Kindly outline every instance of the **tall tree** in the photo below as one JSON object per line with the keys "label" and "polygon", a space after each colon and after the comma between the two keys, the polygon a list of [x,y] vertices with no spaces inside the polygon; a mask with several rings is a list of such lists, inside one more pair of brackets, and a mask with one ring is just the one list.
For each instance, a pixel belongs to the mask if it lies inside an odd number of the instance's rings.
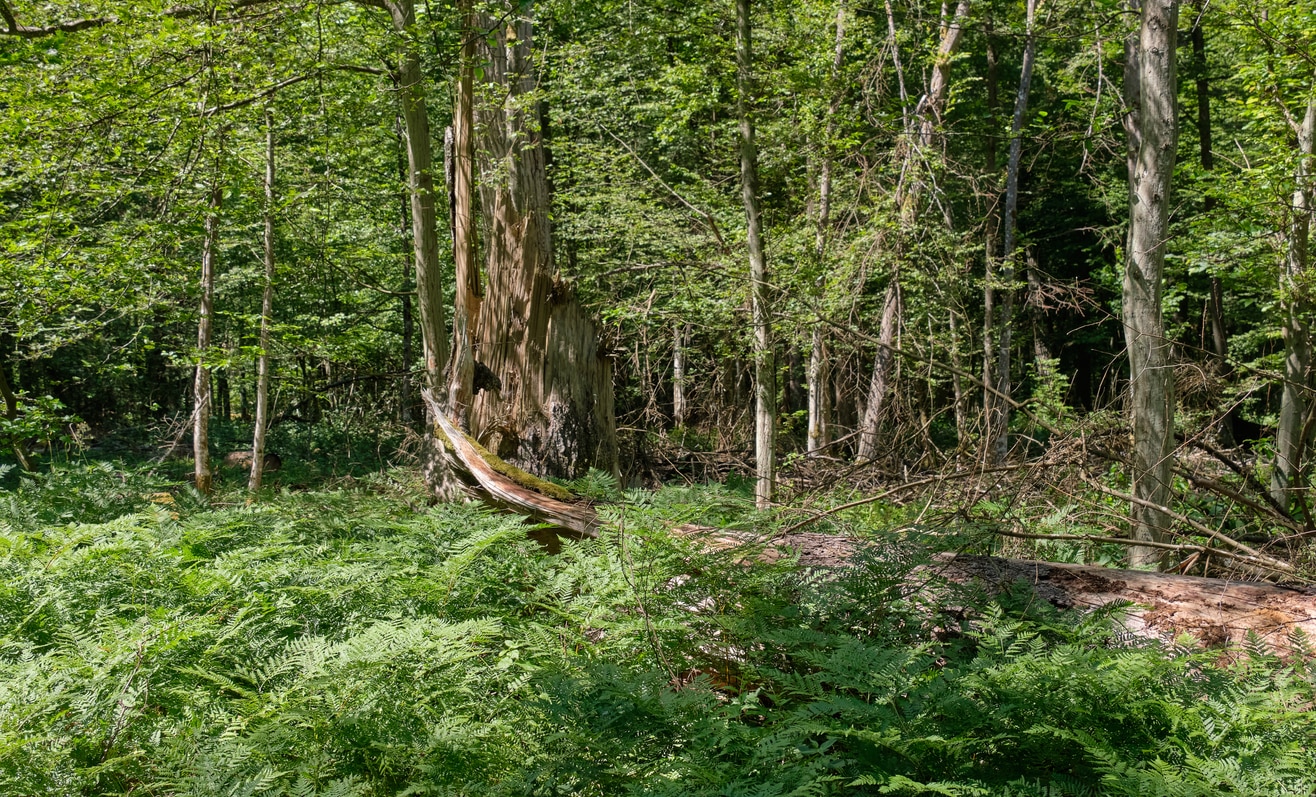
{"label": "tall tree", "polygon": [[273,112],[268,102],[264,114],[266,133],[264,187],[265,205],[264,209],[263,250],[264,279],[258,337],[257,377],[251,466],[247,488],[253,492],[259,490],[262,482],[267,431],[268,427],[271,330],[273,319],[273,302],[275,271],[275,139]]}
{"label": "tall tree", "polygon": [[756,504],[761,508],[768,506],[773,498],[775,474],[776,398],[775,374],[768,270],[763,242],[755,129],[751,109],[754,96],[753,87],[752,28],[750,0],[736,0],[737,113],[740,132],[740,166],[742,201],[745,213],[750,272],[751,311],[754,332],[752,354],[754,363],[755,419]]}
{"label": "tall tree", "polygon": [[[916,223],[922,200],[932,189],[927,160],[934,144],[936,132],[943,116],[949,94],[952,57],[957,50],[962,39],[970,8],[970,0],[960,0],[951,17],[943,17],[929,80],[925,91],[912,110],[902,106],[905,124],[897,154],[900,162],[900,176],[894,191],[894,203],[903,229],[910,230]],[[892,349],[899,326],[901,295],[899,264],[903,246],[897,245],[894,259],[896,264],[886,291],[879,326],[879,336],[864,414],[860,423],[857,459],[874,460],[878,451],[879,430],[885,398],[891,382],[890,371],[895,360]],[[890,45],[903,100],[906,94],[900,62],[895,17],[889,0],[886,4]]]}
{"label": "tall tree", "polygon": [[[830,232],[834,160],[837,117],[843,95],[840,78],[844,55],[846,9],[844,0],[838,0],[836,7],[835,31],[833,56],[827,89],[830,95],[818,158],[818,192],[814,254],[819,268],[816,299],[820,305],[828,267],[827,261]],[[813,453],[825,448],[831,443],[830,358],[828,350],[828,331],[825,321],[819,317],[812,324],[807,380],[808,388],[808,417],[806,451]],[[814,312],[821,313],[823,308],[819,305]]]}
{"label": "tall tree", "polygon": [[[995,410],[989,427],[989,461],[996,465],[1004,461],[1009,449],[1009,406],[1012,392],[1011,375],[1014,287],[1017,269],[1016,257],[1017,219],[1020,171],[1022,158],[1022,134],[1025,121],[1036,52],[1035,22],[1039,0],[1027,0],[1025,44],[1021,67],[1021,73],[1010,130],[1010,145],[1007,165],[1003,222],[1002,278],[1005,288],[1002,303],[995,371],[996,377],[996,392],[992,404]],[[1029,268],[1030,277],[1034,270]]]}
{"label": "tall tree", "polygon": [[455,300],[452,361],[450,369],[449,410],[461,428],[469,428],[469,413],[473,397],[475,364],[472,341],[477,334],[483,293],[476,254],[476,239],[473,180],[474,158],[473,116],[476,29],[471,0],[464,0],[459,4],[461,45],[450,148],[444,150],[449,153],[448,166],[452,234],[455,269]]}
{"label": "tall tree", "polygon": [[1312,185],[1314,145],[1316,141],[1316,98],[1308,100],[1303,118],[1298,120],[1286,113],[1297,143],[1294,171],[1294,181],[1283,268],[1281,272],[1280,289],[1283,318],[1282,333],[1284,344],[1284,379],[1276,437],[1276,455],[1272,472],[1271,493],[1275,501],[1286,507],[1290,505],[1294,490],[1301,486],[1298,482],[1302,456],[1310,435],[1307,407],[1309,393],[1312,388],[1310,319],[1313,305],[1310,298],[1309,243],[1312,214]]}
{"label": "tall tree", "polygon": [[223,184],[220,175],[221,166],[218,162],[223,155],[217,155],[216,173],[212,183],[209,206],[205,214],[201,259],[200,286],[200,301],[197,331],[197,345],[198,359],[194,373],[192,422],[193,432],[194,481],[197,490],[205,495],[211,491],[213,478],[209,450],[209,425],[212,406],[211,373],[206,361],[212,341],[216,268],[216,253],[219,243],[219,216],[222,208]]}
{"label": "tall tree", "polygon": [[[1178,0],[1142,0],[1138,29],[1126,38],[1124,82],[1130,216],[1123,277],[1122,310],[1130,372],[1129,410],[1133,429],[1132,483],[1132,535],[1135,540],[1162,542],[1167,535],[1170,521],[1165,509],[1170,502],[1174,433],[1173,377],[1162,313],[1163,277],[1166,248],[1169,239],[1170,191],[1177,149],[1176,66]],[[1160,565],[1165,551],[1151,546],[1130,547],[1131,566]]]}

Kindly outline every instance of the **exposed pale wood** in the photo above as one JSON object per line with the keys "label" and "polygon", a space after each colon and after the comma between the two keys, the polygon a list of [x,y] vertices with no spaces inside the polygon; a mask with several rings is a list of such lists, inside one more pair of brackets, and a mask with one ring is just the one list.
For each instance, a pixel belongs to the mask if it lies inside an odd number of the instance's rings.
{"label": "exposed pale wood", "polygon": [[475,41],[491,91],[476,91],[478,96],[498,99],[479,103],[475,110],[482,230],[486,253],[486,290],[474,336],[475,358],[489,368],[501,387],[482,391],[473,399],[470,422],[472,434],[502,459],[540,475],[575,478],[593,467],[616,474],[618,470],[611,362],[599,345],[597,329],[569,283],[555,271],[546,170],[546,122],[532,98],[537,88],[530,7],[500,4],[508,13],[507,18],[483,12],[476,28],[492,33]]}
{"label": "exposed pale wood", "polygon": [[461,464],[495,503],[527,515],[536,520],[548,522],[577,533],[596,537],[599,524],[597,513],[588,503],[574,504],[552,498],[535,491],[498,472],[435,403],[431,394],[426,390],[424,394],[438,425],[447,439]]}
{"label": "exposed pale wood", "polygon": [[1020,582],[1027,583],[1036,596],[1059,608],[1092,609],[1121,600],[1139,604],[1129,613],[1128,630],[1140,635],[1168,639],[1187,632],[1209,646],[1242,643],[1251,631],[1272,647],[1283,652],[1288,635],[1297,628],[1316,638],[1316,586],[1297,587],[1082,565],[1050,563],[992,557],[943,554],[930,569],[956,584],[977,583],[998,591]]}

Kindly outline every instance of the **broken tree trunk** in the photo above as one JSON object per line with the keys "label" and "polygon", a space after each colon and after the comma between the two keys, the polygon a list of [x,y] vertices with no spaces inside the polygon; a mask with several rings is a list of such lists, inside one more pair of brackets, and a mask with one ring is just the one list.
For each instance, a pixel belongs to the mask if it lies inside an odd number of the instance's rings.
{"label": "broken tree trunk", "polygon": [[[1290,635],[1298,630],[1316,638],[1316,586],[1291,586],[1112,568],[946,553],[913,572],[911,580],[926,582],[929,575],[955,584],[980,586],[996,594],[1023,583],[1037,598],[1061,609],[1091,610],[1113,603],[1131,604],[1125,628],[1134,635],[1168,642],[1186,632],[1208,647],[1242,644],[1251,632],[1274,651],[1288,653]],[[435,411],[439,427],[460,462],[495,504],[580,534],[596,538],[601,521],[592,503],[564,500],[563,489],[517,471],[481,449],[442,413]],[[804,569],[838,569],[848,567],[869,543],[833,534],[790,532],[765,538],[747,533],[688,524],[672,529],[671,534],[697,540],[701,547],[713,551],[746,550],[744,561],[770,563],[793,557]],[[536,488],[560,491],[559,497],[548,496]],[[434,411],[433,394],[425,392]]]}

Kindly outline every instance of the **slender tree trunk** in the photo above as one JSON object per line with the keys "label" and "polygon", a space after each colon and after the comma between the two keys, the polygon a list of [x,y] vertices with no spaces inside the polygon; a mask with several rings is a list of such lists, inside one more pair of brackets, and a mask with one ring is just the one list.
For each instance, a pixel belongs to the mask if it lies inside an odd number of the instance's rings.
{"label": "slender tree trunk", "polygon": [[272,112],[268,105],[265,110],[266,138],[266,166],[264,178],[265,203],[264,220],[264,282],[262,298],[258,348],[255,423],[253,438],[251,469],[247,488],[253,492],[259,490],[262,482],[268,418],[268,393],[270,377],[270,363],[271,327],[273,319],[273,301],[275,270],[274,238],[275,234],[274,210],[275,206],[275,138]]}
{"label": "slender tree trunk", "polygon": [[856,458],[861,461],[872,461],[877,457],[879,433],[885,399],[890,386],[889,379],[891,364],[894,359],[892,349],[900,312],[900,286],[894,279],[887,287],[880,323],[878,349],[876,354],[865,408],[860,426],[860,434]]}
{"label": "slender tree trunk", "polygon": [[[815,256],[819,270],[818,282],[815,297],[818,313],[823,312],[822,304],[827,266],[826,260],[830,226],[833,155],[836,118],[842,97],[839,78],[844,56],[845,4],[843,0],[837,3],[835,27],[835,43],[831,75],[832,98],[828,108],[819,167],[819,188]],[[829,386],[830,372],[826,327],[821,319],[815,319],[811,333],[810,352],[807,376],[808,390],[808,417],[806,451],[813,453],[827,447],[831,441],[831,407]]]}
{"label": "slender tree trunk", "polygon": [[[416,39],[414,0],[383,0],[401,40],[398,70],[398,87],[406,139],[408,179],[414,259],[416,268],[416,302],[418,306],[426,387],[435,396],[443,395],[444,387],[442,369],[449,357],[438,246],[438,218],[425,85]],[[455,499],[462,493],[444,453],[432,434],[437,422],[430,417],[423,468],[427,484],[440,498]],[[426,402],[427,408],[437,407],[437,402]]]}
{"label": "slender tree trunk", "polygon": [[486,76],[503,102],[483,104],[477,110],[482,178],[479,185],[485,236],[487,291],[475,333],[475,351],[498,385],[475,396],[470,425],[474,436],[505,459],[536,474],[576,478],[592,467],[616,473],[618,465],[612,385],[612,361],[599,347],[597,329],[568,284],[556,272],[553,256],[543,119],[538,117],[542,105],[525,101],[538,86],[533,63],[533,26],[528,7],[507,5],[508,18],[482,17],[477,28],[493,31],[492,40],[478,40]]}
{"label": "slender tree trunk", "polygon": [[453,332],[454,340],[449,391],[449,412],[461,428],[470,429],[470,408],[473,400],[474,356],[472,342],[477,333],[483,294],[476,254],[473,185],[473,74],[475,66],[475,24],[470,0],[460,3],[462,45],[458,84],[455,96],[449,181],[456,284]]}
{"label": "slender tree trunk", "polygon": [[[416,404],[411,368],[414,362],[414,339],[415,325],[413,305],[415,290],[415,274],[414,251],[409,247],[403,256],[401,309],[402,315],[402,353],[403,371],[400,384],[401,402],[399,417],[402,423],[409,426],[413,419],[413,410]],[[409,183],[404,120],[399,112],[396,121],[396,132],[398,147],[398,175],[404,187]],[[400,208],[399,227],[400,239],[409,241],[413,238],[410,223],[410,203],[408,191],[404,189],[399,195]]]}
{"label": "slender tree trunk", "polygon": [[1006,179],[1003,240],[1002,279],[1004,286],[999,324],[999,340],[996,358],[996,390],[991,437],[991,464],[1000,464],[1006,459],[1009,448],[1010,399],[1012,395],[1011,371],[1013,311],[1015,293],[1018,190],[1022,151],[1022,133],[1028,102],[1036,48],[1035,21],[1038,0],[1026,0],[1026,39],[1021,68],[1021,75],[1011,125],[1011,134]]}
{"label": "slender tree trunk", "polygon": [[194,481],[198,492],[208,495],[212,488],[212,473],[209,455],[208,431],[212,404],[211,375],[204,362],[211,345],[215,280],[215,262],[223,188],[217,174],[211,192],[210,205],[205,218],[201,262],[200,290],[201,296],[199,312],[197,348],[199,360],[195,370],[193,424]]}
{"label": "slender tree trunk", "polygon": [[[902,145],[903,149],[902,175],[895,191],[895,205],[900,214],[902,226],[914,226],[927,181],[919,175],[924,154],[930,149],[949,94],[951,58],[961,42],[970,6],[969,0],[960,0],[952,17],[944,21],[933,71],[926,92],[920,99],[908,123]],[[870,460],[876,456],[879,428],[885,395],[891,382],[890,369],[895,361],[891,347],[899,328],[900,292],[899,267],[893,271],[884,302],[879,334],[879,344],[862,421],[857,456],[861,460]],[[894,34],[894,24],[889,3],[887,7],[889,29]],[[897,250],[897,263],[903,254]],[[892,34],[891,43],[895,47],[895,38]]]}
{"label": "slender tree trunk", "polygon": [[[1123,315],[1130,367],[1130,411],[1133,425],[1132,492],[1139,501],[1132,508],[1132,538],[1161,543],[1168,534],[1169,518],[1160,508],[1170,504],[1174,422],[1173,378],[1161,310],[1164,259],[1169,232],[1169,197],[1176,153],[1177,134],[1176,99],[1176,62],[1178,5],[1177,0],[1142,0],[1139,31],[1126,41],[1125,93],[1130,195],[1130,220],[1123,285]],[[1130,564],[1160,566],[1164,551],[1148,546],[1130,548]]]}
{"label": "slender tree trunk", "polygon": [[[1199,149],[1199,162],[1204,171],[1211,172],[1214,168],[1210,100],[1210,88],[1205,35],[1203,27],[1204,0],[1194,0],[1194,22],[1191,32],[1197,106],[1197,126]],[[1223,306],[1223,286],[1219,276],[1211,275],[1209,281],[1209,292],[1207,310],[1211,332],[1214,372],[1222,377],[1232,372],[1228,362],[1228,345]],[[1232,431],[1232,422],[1237,410],[1231,408],[1219,426],[1218,441],[1224,448],[1232,448],[1235,443]],[[1202,208],[1209,214],[1217,205],[1215,196],[1207,195]]]}
{"label": "slender tree trunk", "polygon": [[[18,417],[17,397],[13,391],[7,377],[7,364],[0,359],[0,396],[3,400],[5,407],[5,418],[9,421],[15,421]],[[29,471],[33,469],[27,454],[25,441],[16,439],[9,441],[22,470]]]}
{"label": "slender tree trunk", "polygon": [[[996,275],[997,238],[999,223],[998,209],[999,195],[994,191],[989,197],[985,223],[983,299],[983,359],[982,374],[983,396],[983,430],[980,452],[984,462],[990,462],[994,455],[993,432],[995,428],[999,402],[993,390],[996,384],[994,367],[996,335]],[[998,91],[998,56],[990,13],[986,20],[987,106],[990,123],[990,132],[985,143],[986,167],[989,183],[995,187],[998,169],[997,154],[997,110],[999,106]]]}
{"label": "slender tree trunk", "polygon": [[737,66],[737,108],[739,120],[742,199],[746,213],[754,339],[753,345],[755,393],[755,454],[757,477],[755,494],[757,506],[764,508],[772,501],[775,477],[776,396],[770,297],[767,266],[763,243],[758,191],[757,157],[751,107],[753,95],[750,0],[737,0],[736,56]]}
{"label": "slender tree trunk", "polygon": [[1303,487],[1298,481],[1301,453],[1305,446],[1303,430],[1307,399],[1311,384],[1311,333],[1307,322],[1312,307],[1307,297],[1308,248],[1312,213],[1312,183],[1313,145],[1316,138],[1316,100],[1310,100],[1303,121],[1296,126],[1298,145],[1295,179],[1285,265],[1281,278],[1280,291],[1284,317],[1282,333],[1285,346],[1284,381],[1276,438],[1276,456],[1272,473],[1271,492],[1276,501],[1287,507],[1296,491]]}
{"label": "slender tree trunk", "polygon": [[948,329],[950,337],[949,354],[954,371],[951,376],[958,453],[962,453],[969,434],[969,426],[965,392],[963,388],[962,376],[965,372],[960,346],[960,335],[959,310],[951,306],[948,310]]}
{"label": "slender tree trunk", "polygon": [[673,328],[673,421],[676,427],[686,427],[688,420],[687,416],[686,377],[686,349],[689,333],[689,325],[679,322]]}

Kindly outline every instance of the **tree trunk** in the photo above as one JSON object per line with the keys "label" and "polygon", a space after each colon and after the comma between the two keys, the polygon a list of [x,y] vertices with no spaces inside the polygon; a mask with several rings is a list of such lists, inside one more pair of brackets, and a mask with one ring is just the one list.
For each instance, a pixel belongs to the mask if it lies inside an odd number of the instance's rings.
{"label": "tree trunk", "polygon": [[[830,85],[832,96],[827,112],[824,136],[820,149],[818,208],[815,247],[815,256],[819,270],[815,295],[816,313],[822,313],[827,271],[827,247],[830,235],[833,155],[836,118],[843,95],[839,79],[844,57],[845,7],[844,0],[838,0],[835,27],[835,42]],[[814,319],[810,345],[810,355],[806,379],[808,387],[808,406],[806,451],[812,454],[826,448],[831,442],[830,416],[831,412],[830,392],[828,386],[830,378],[830,365],[827,347],[826,326],[822,318]]]}
{"label": "tree trunk", "polygon": [[[399,419],[405,426],[410,426],[413,419],[413,410],[417,405],[411,370],[414,360],[414,338],[415,326],[413,304],[415,289],[415,274],[414,251],[409,247],[403,256],[401,297],[402,327],[402,373],[400,385],[401,393]],[[398,147],[398,175],[403,186],[409,185],[406,145],[405,122],[399,112],[395,125]],[[410,207],[409,192],[405,189],[399,194],[400,210],[398,224],[400,239],[411,240],[413,236],[410,223]]]}
{"label": "tree trunk", "polygon": [[776,398],[770,299],[767,266],[763,243],[758,191],[757,155],[751,108],[753,96],[750,0],[737,0],[736,56],[737,68],[737,110],[739,119],[742,198],[746,215],[753,325],[754,329],[753,355],[755,366],[755,417],[756,505],[763,509],[772,502],[775,474]]}
{"label": "tree trunk", "polygon": [[[400,39],[398,87],[406,139],[408,179],[414,259],[416,270],[416,287],[426,386],[437,393],[444,387],[442,369],[447,360],[447,341],[438,246],[438,219],[436,211],[431,142],[424,77],[416,42],[414,0],[384,0]],[[422,466],[427,484],[440,498],[455,499],[460,495],[460,486],[455,480],[441,447],[427,434]],[[430,416],[428,427],[434,429],[437,420]]]}
{"label": "tree trunk", "polygon": [[[1204,11],[1203,0],[1194,0],[1194,22],[1191,32],[1197,106],[1197,126],[1200,164],[1204,171],[1210,172],[1214,169],[1210,101],[1210,88],[1205,36],[1202,23]],[[1211,339],[1214,356],[1213,371],[1218,376],[1227,376],[1231,371],[1228,361],[1228,346],[1223,307],[1223,287],[1220,277],[1212,275],[1209,280],[1209,294],[1207,302],[1207,311],[1211,332]],[[1217,438],[1221,447],[1232,448],[1235,444],[1232,427],[1238,409],[1232,406],[1219,424]],[[1202,209],[1209,214],[1217,205],[1215,196],[1207,195]]]}
{"label": "tree trunk", "polygon": [[[996,384],[994,373],[996,330],[996,270],[997,238],[999,222],[998,209],[999,195],[994,193],[987,197],[987,210],[985,219],[983,301],[983,364],[982,368],[983,404],[983,431],[980,448],[980,454],[984,462],[990,462],[995,452],[992,436],[999,404],[994,388]],[[986,22],[986,74],[987,106],[991,130],[985,142],[986,168],[990,185],[994,184],[998,168],[996,139],[998,99],[998,56],[992,29],[992,20],[989,12]]]}
{"label": "tree trunk", "polygon": [[472,341],[477,332],[483,294],[476,254],[473,184],[474,153],[473,148],[473,74],[475,66],[475,23],[470,0],[460,3],[462,45],[458,84],[456,92],[448,173],[456,282],[452,358],[448,401],[450,414],[463,429],[470,429],[470,408],[474,395],[474,357]]}
{"label": "tree trunk", "polygon": [[[1123,287],[1123,315],[1130,368],[1130,409],[1133,431],[1132,494],[1140,501],[1132,507],[1132,538],[1156,543],[1165,540],[1170,520],[1159,508],[1170,504],[1174,422],[1173,379],[1161,310],[1165,250],[1169,232],[1169,197],[1176,153],[1176,61],[1178,6],[1177,0],[1142,0],[1140,30],[1126,41],[1125,92],[1130,198],[1130,219]],[[1130,548],[1130,565],[1161,565],[1164,552],[1152,546]]]}
{"label": "tree trunk", "polygon": [[676,427],[685,427],[687,423],[686,370],[686,349],[689,333],[689,325],[678,322],[673,328],[673,421]]}
{"label": "tree trunk", "polygon": [[265,201],[263,242],[264,246],[264,282],[262,298],[258,348],[255,423],[253,438],[251,468],[247,487],[252,493],[260,489],[263,475],[265,446],[268,421],[268,398],[270,359],[269,354],[273,308],[275,268],[274,240],[275,232],[274,214],[275,200],[274,186],[275,176],[275,141],[272,112],[268,105],[265,110],[266,138],[266,166],[264,178]]}
{"label": "tree trunk", "polygon": [[900,287],[894,277],[887,289],[880,323],[878,349],[876,354],[865,408],[860,426],[860,434],[856,457],[859,461],[872,461],[877,457],[879,433],[884,406],[884,400],[889,388],[890,367],[894,358],[892,348],[900,314]]}
{"label": "tree trunk", "polygon": [[201,262],[200,290],[201,296],[199,312],[197,350],[199,359],[195,370],[194,387],[193,432],[194,478],[196,489],[203,494],[209,494],[212,488],[212,472],[209,457],[208,430],[211,412],[212,396],[210,372],[204,363],[211,345],[215,280],[215,261],[223,188],[217,174],[211,192],[210,205],[205,218]]}
{"label": "tree trunk", "polygon": [[491,43],[481,38],[486,78],[496,86],[503,103],[478,108],[482,178],[479,189],[485,225],[487,289],[474,335],[476,357],[490,369],[495,388],[479,392],[472,404],[471,430],[478,439],[504,459],[534,473],[569,478],[581,477],[590,467],[616,473],[618,465],[612,385],[612,362],[599,347],[597,329],[568,284],[554,272],[545,150],[537,104],[528,108],[524,98],[537,87],[532,57],[532,21],[526,16],[505,21],[484,16],[477,27],[493,31]]}
{"label": "tree trunk", "polygon": [[1272,473],[1271,494],[1281,506],[1288,507],[1297,490],[1303,487],[1299,482],[1301,452],[1304,448],[1303,430],[1307,399],[1310,388],[1311,342],[1307,320],[1311,311],[1307,288],[1308,247],[1311,221],[1313,144],[1316,139],[1316,100],[1309,100],[1303,121],[1296,126],[1298,146],[1290,225],[1280,289],[1284,319],[1282,331],[1285,346],[1284,381],[1276,438],[1276,457]]}
{"label": "tree trunk", "polygon": [[[7,368],[6,363],[0,360],[0,396],[5,406],[4,418],[13,423],[18,417],[18,411],[17,398],[10,385],[6,372]],[[17,439],[10,440],[10,445],[23,470],[30,472],[33,468],[27,454],[25,441]]]}
{"label": "tree trunk", "polygon": [[996,357],[996,395],[993,404],[995,409],[989,431],[991,437],[990,464],[1001,464],[1009,452],[1009,410],[1012,393],[1011,366],[1014,299],[1015,295],[1018,188],[1022,151],[1022,130],[1025,119],[1036,49],[1035,19],[1038,0],[1026,0],[1026,41],[1023,55],[1020,80],[1011,125],[1010,147],[1007,165],[1004,217],[1002,270],[1003,293],[999,325],[999,342]]}
{"label": "tree trunk", "polygon": [[[903,142],[903,160],[902,175],[895,191],[895,203],[904,226],[913,226],[918,214],[920,199],[924,191],[925,181],[917,176],[922,152],[932,146],[937,123],[941,118],[948,97],[951,58],[961,40],[970,5],[968,0],[960,0],[952,18],[944,22],[933,72],[925,94],[921,97],[908,124]],[[899,269],[893,273],[884,301],[879,333],[879,345],[874,360],[874,369],[870,382],[867,402],[859,428],[860,438],[856,456],[861,461],[875,458],[884,399],[891,381],[890,370],[895,360],[892,348],[899,325],[900,296]],[[888,3],[888,23],[892,33],[891,44],[895,47],[894,24]]]}

